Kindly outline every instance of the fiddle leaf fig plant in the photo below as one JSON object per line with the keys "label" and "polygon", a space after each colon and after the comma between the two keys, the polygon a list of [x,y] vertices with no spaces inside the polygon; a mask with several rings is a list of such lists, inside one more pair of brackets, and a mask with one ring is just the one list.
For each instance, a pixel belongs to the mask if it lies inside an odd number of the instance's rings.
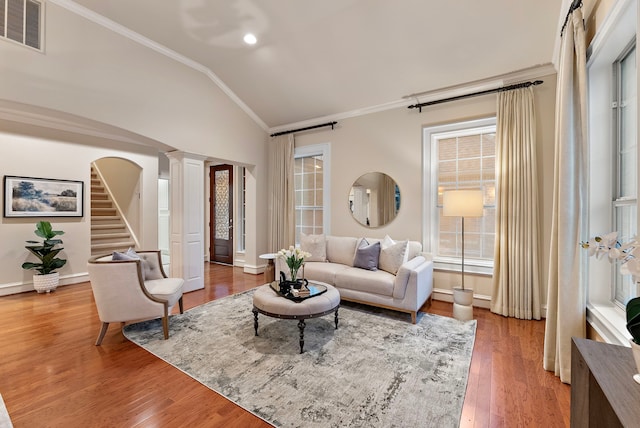
{"label": "fiddle leaf fig plant", "polygon": [[39,272],[39,275],[44,275],[52,273],[65,265],[67,260],[56,257],[63,248],[59,246],[64,241],[54,237],[65,234],[63,231],[55,230],[54,231],[49,221],[41,221],[36,224],[35,234],[44,239],[41,241],[27,240],[28,245],[24,246],[28,250],[40,260],[40,263],[26,262],[22,264],[22,268],[27,270],[34,269]]}

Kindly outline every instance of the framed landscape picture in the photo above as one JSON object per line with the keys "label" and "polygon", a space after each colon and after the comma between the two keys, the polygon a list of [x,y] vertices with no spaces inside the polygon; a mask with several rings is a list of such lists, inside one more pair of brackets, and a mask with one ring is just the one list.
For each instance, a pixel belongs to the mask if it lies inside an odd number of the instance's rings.
{"label": "framed landscape picture", "polygon": [[78,181],[12,176],[4,176],[4,217],[83,217],[83,200],[84,182]]}

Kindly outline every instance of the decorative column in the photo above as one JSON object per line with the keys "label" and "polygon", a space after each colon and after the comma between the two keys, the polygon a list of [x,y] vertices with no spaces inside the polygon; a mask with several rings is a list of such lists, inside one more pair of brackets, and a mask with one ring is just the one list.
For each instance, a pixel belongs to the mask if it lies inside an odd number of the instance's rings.
{"label": "decorative column", "polygon": [[170,268],[171,276],[185,279],[184,290],[186,292],[204,288],[204,206],[205,200],[204,177],[204,156],[177,151],[166,153],[170,161]]}

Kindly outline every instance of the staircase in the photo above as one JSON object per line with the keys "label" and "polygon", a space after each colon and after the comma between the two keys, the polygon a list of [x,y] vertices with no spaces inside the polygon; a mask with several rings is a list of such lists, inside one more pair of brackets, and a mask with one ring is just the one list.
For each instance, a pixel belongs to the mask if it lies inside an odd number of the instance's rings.
{"label": "staircase", "polygon": [[118,213],[115,206],[93,166],[91,168],[91,256],[111,253],[114,251],[125,251],[130,247],[135,247],[135,242],[128,230],[127,226]]}

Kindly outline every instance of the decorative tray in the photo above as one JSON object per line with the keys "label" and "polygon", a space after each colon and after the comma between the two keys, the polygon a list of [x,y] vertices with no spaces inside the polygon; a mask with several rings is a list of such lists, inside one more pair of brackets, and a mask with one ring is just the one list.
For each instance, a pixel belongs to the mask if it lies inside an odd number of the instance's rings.
{"label": "decorative tray", "polygon": [[[317,296],[326,292],[327,291],[327,287],[318,283],[313,282],[309,282],[301,287],[300,291],[290,288],[288,292],[286,293],[281,292],[280,285],[280,281],[274,281],[270,283],[270,286],[275,293],[282,297],[286,298],[295,302],[300,302],[307,299]],[[308,289],[308,295],[306,292]]]}

